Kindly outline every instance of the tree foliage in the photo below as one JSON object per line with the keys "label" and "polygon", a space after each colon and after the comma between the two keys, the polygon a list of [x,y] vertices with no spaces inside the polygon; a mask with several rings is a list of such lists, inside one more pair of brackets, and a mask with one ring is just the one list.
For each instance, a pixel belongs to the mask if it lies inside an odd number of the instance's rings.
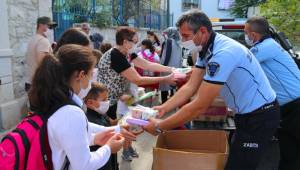
{"label": "tree foliage", "polygon": [[[157,10],[157,11],[160,10],[161,0],[122,0],[122,5],[120,5],[120,0],[112,0],[112,5],[113,17],[116,22],[117,20],[117,24],[121,25],[128,24],[128,20],[132,18],[132,19],[139,20],[139,17],[144,15],[145,13],[149,13],[150,10],[154,11]],[[122,14],[121,12],[122,10]]]}
{"label": "tree foliage", "polygon": [[235,1],[232,6],[230,10],[231,14],[236,17],[239,18],[246,18],[247,16],[249,6],[250,7],[256,6],[260,5],[260,4],[265,2],[267,0],[235,0]]}
{"label": "tree foliage", "polygon": [[299,43],[300,41],[300,1],[298,0],[268,0],[267,2],[261,5],[260,6],[261,11],[261,15],[266,17],[270,23],[274,25],[278,30],[284,32],[292,42],[296,42]]}

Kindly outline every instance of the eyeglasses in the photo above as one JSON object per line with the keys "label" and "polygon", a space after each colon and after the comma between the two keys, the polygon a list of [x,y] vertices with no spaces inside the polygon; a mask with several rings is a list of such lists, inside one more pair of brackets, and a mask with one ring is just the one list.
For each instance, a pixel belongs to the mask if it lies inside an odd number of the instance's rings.
{"label": "eyeglasses", "polygon": [[126,39],[129,41],[134,43],[134,40],[132,39]]}
{"label": "eyeglasses", "polygon": [[89,31],[90,29],[91,28],[83,27],[82,30],[84,30]]}
{"label": "eyeglasses", "polygon": [[132,39],[128,39],[126,40],[134,44],[137,44],[137,42]]}

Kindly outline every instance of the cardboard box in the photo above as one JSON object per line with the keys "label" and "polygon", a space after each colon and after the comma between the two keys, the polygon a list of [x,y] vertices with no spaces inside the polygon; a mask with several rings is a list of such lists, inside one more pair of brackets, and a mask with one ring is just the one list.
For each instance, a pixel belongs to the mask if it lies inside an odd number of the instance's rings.
{"label": "cardboard box", "polygon": [[222,131],[206,130],[180,130],[176,131],[169,131],[159,135],[157,141],[156,146],[153,150],[153,170],[223,170],[227,159],[228,151],[228,146],[226,132]]}

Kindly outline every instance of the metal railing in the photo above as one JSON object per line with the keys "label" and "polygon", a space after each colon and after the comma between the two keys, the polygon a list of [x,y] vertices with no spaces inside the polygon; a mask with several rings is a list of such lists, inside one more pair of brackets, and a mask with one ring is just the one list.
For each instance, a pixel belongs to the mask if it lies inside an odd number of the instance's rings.
{"label": "metal railing", "polygon": [[82,1],[74,0],[53,0],[52,8],[53,14],[53,19],[58,23],[58,27],[55,30],[55,39],[61,35],[65,30],[71,27],[76,23],[87,22],[91,23],[96,26],[101,28],[106,27],[110,27],[114,26],[125,25],[141,28],[157,29],[159,30],[167,28],[169,24],[172,19],[168,11],[168,6],[169,0],[80,0]]}

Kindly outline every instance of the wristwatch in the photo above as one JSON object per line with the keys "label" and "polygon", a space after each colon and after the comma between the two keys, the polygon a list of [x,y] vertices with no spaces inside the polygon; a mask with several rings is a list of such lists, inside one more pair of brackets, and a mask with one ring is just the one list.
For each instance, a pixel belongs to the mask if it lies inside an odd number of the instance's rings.
{"label": "wristwatch", "polygon": [[155,123],[154,127],[155,125],[155,132],[159,134],[163,133],[163,130],[159,128],[159,123]]}

